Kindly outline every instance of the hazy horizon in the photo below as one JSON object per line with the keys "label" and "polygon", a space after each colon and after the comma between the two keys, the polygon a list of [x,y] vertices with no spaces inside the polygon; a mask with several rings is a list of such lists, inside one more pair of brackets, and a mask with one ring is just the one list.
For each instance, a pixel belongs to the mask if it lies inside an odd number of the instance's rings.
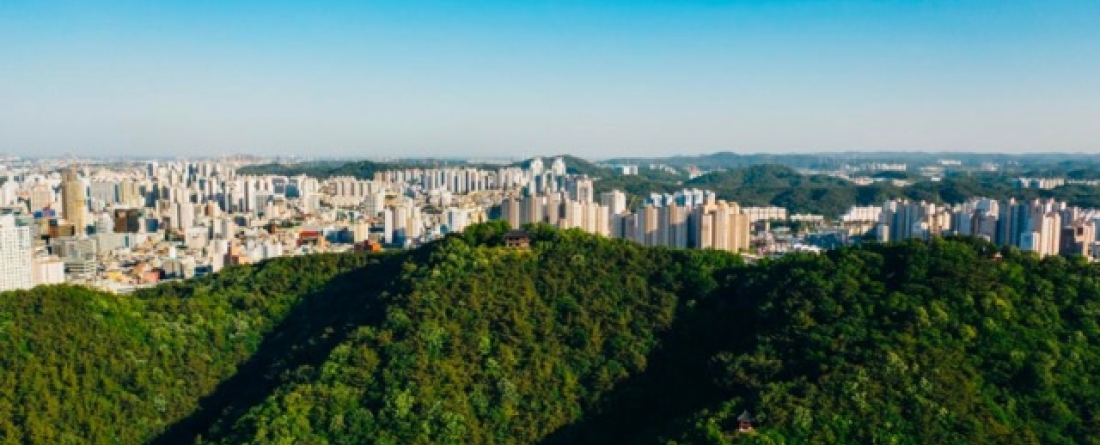
{"label": "hazy horizon", "polygon": [[728,151],[741,154],[846,152],[1099,153],[1100,144],[1100,1],[982,1],[616,2],[560,3],[331,2],[317,8],[295,2],[193,2],[166,4],[14,0],[0,5],[0,153],[21,156],[211,156],[222,154],[317,157],[456,157],[521,158],[548,153],[571,154],[589,159],[691,155]]}

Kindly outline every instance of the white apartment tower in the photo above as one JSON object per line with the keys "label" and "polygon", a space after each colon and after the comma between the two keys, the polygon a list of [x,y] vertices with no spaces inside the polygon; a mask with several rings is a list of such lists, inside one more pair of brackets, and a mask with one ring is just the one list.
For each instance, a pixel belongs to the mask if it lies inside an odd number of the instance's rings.
{"label": "white apartment tower", "polygon": [[29,227],[17,225],[13,215],[1,215],[0,220],[0,291],[23,289],[28,289],[34,286],[32,270],[33,252],[33,246]]}
{"label": "white apartment tower", "polygon": [[626,211],[626,197],[625,193],[619,190],[614,190],[609,192],[605,192],[601,194],[601,204],[609,209],[610,215],[620,215]]}

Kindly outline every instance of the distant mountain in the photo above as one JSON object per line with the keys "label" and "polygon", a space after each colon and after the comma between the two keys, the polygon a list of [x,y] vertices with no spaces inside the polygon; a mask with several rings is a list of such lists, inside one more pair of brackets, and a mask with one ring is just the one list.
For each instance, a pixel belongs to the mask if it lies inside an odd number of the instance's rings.
{"label": "distant mountain", "polygon": [[834,186],[843,186],[850,185],[849,181],[825,175],[805,175],[789,167],[772,164],[760,164],[724,171],[710,172],[685,182],[686,186],[730,188],[737,187],[774,188],[789,188],[807,185]]}
{"label": "distant mountain", "polygon": [[277,163],[257,164],[243,166],[238,169],[237,173],[247,175],[272,175],[293,176],[304,175],[322,179],[341,176],[350,176],[362,179],[373,179],[376,172],[400,167],[399,165],[373,162],[365,161],[344,162],[332,161],[284,164]]}
{"label": "distant mountain", "polygon": [[[1100,349],[1100,268],[1085,261],[1038,257],[974,240],[942,240],[848,248],[817,255],[795,255],[745,266],[730,253],[649,248],[577,232],[530,226],[531,248],[502,247],[503,223],[480,225],[412,251],[282,258],[121,297],[64,285],[0,294],[0,442],[18,444],[573,444],[753,444],[800,443],[1024,444],[1095,443],[1100,440]],[[745,411],[754,422],[752,432],[739,432]]]}
{"label": "distant mountain", "polygon": [[693,166],[705,171],[710,170],[730,169],[762,164],[773,164],[799,168],[836,168],[843,164],[840,158],[828,156],[793,154],[740,154],[729,152],[719,152],[711,154],[692,156],[679,156],[651,158],[614,158],[604,162],[612,164],[636,164],[640,165],[661,164],[676,167],[682,167]]}
{"label": "distant mountain", "polygon": [[776,206],[783,207],[794,213],[811,213],[837,217],[854,205],[880,204],[887,199],[903,195],[901,190],[886,183],[881,183],[868,186],[859,186],[847,180],[825,175],[807,175],[782,165],[763,164],[729,170],[712,172],[684,182],[683,187],[714,190],[720,198],[737,202],[743,206]]}
{"label": "distant mountain", "polygon": [[433,159],[418,159],[414,160],[402,160],[391,162],[377,162],[364,160],[347,162],[339,161],[326,161],[295,163],[274,163],[246,165],[236,171],[241,174],[254,175],[274,175],[291,176],[304,175],[322,179],[344,176],[350,176],[360,179],[373,180],[376,172],[405,169],[451,167],[474,167],[494,169],[496,166],[476,164],[469,164],[462,161]]}
{"label": "distant mountain", "polygon": [[975,168],[982,163],[992,163],[1003,169],[1017,170],[1021,167],[1055,164],[1077,164],[1084,163],[1095,165],[1100,161],[1100,155],[1085,153],[1034,153],[1014,154],[992,153],[940,152],[835,152],[805,153],[751,153],[741,154],[730,152],[718,152],[704,155],[637,158],[626,157],[609,159],[604,162],[616,164],[663,164],[678,167],[695,166],[703,170],[730,169],[760,164],[777,164],[800,169],[836,169],[846,165],[856,165],[875,162],[908,163],[915,165],[933,165],[944,159],[957,160],[965,163],[966,168]]}
{"label": "distant mountain", "polygon": [[[585,159],[570,155],[557,155],[553,156],[538,157],[542,160],[545,167],[549,169],[555,159],[562,158],[566,166],[566,170],[568,174],[584,175],[591,177],[605,177],[616,174],[611,168],[605,167],[594,163]],[[530,158],[513,164],[513,166],[524,168],[529,168],[534,158]]]}

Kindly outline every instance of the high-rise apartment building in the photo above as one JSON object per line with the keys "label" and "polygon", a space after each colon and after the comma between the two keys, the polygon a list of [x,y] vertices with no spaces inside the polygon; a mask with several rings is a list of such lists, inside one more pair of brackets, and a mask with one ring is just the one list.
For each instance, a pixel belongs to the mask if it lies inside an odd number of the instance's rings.
{"label": "high-rise apartment building", "polygon": [[579,177],[573,178],[567,183],[567,189],[572,200],[584,203],[594,202],[594,183],[592,179],[587,177]]}
{"label": "high-rise apartment building", "polygon": [[25,226],[20,226],[13,215],[0,215],[0,291],[23,289],[28,289],[34,286],[32,270],[33,250],[30,228]]}
{"label": "high-rise apartment building", "polygon": [[545,205],[543,197],[535,195],[529,195],[524,197],[522,211],[522,219],[524,223],[540,223],[544,222],[544,217]]}
{"label": "high-rise apartment building", "polygon": [[501,218],[508,222],[511,228],[517,229],[523,225],[522,217],[523,213],[521,207],[520,201],[513,197],[508,197],[501,201]]}
{"label": "high-rise apartment building", "polygon": [[54,200],[54,192],[50,185],[43,183],[39,183],[31,187],[29,200],[30,202],[30,211],[35,212],[52,207]]}
{"label": "high-rise apartment building", "polygon": [[381,191],[371,193],[365,196],[363,203],[364,213],[371,218],[377,217],[385,208],[385,193]]}
{"label": "high-rise apartment building", "polygon": [[602,193],[600,198],[601,200],[601,204],[609,209],[610,215],[620,215],[626,211],[626,197],[625,193],[619,190],[614,190]]}
{"label": "high-rise apartment building", "polygon": [[76,169],[71,167],[64,170],[62,176],[62,216],[74,226],[75,231],[79,234],[85,233],[87,223],[86,218],[87,200],[84,186],[79,177]]}
{"label": "high-rise apartment building", "polygon": [[55,256],[50,256],[46,257],[40,257],[34,258],[32,265],[33,285],[44,285],[61,284],[65,282],[64,264],[62,260]]}
{"label": "high-rise apartment building", "polygon": [[687,248],[689,239],[689,221],[690,209],[677,205],[674,203],[663,208],[661,223],[667,233],[666,237],[668,246],[676,248]]}
{"label": "high-rise apartment building", "polygon": [[695,207],[691,216],[691,222],[692,232],[690,237],[689,246],[697,248],[736,251],[746,250],[750,248],[750,216],[742,213],[738,203],[728,203],[724,201],[719,201],[715,204],[707,204]]}

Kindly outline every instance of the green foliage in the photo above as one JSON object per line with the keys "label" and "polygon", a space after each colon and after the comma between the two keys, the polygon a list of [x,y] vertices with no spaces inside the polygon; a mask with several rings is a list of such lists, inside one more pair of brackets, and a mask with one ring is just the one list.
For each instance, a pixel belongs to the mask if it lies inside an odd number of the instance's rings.
{"label": "green foliage", "polygon": [[304,175],[322,179],[333,177],[349,176],[361,179],[373,180],[376,172],[416,168],[429,168],[446,166],[454,164],[460,166],[468,166],[463,163],[433,160],[419,160],[415,162],[389,162],[383,163],[362,160],[353,162],[323,161],[287,164],[273,163],[248,165],[240,168],[236,171],[241,174],[254,175],[274,175],[291,176]]}
{"label": "green foliage", "polygon": [[[532,443],[577,420],[623,380],[646,369],[649,355],[675,317],[680,296],[700,296],[717,285],[710,272],[736,262],[736,257],[722,253],[656,250],[573,231],[558,231],[545,226],[528,227],[534,245],[529,251],[495,247],[506,226],[482,225],[413,253],[403,268],[401,290],[382,298],[387,310],[380,325],[365,327],[337,347],[323,365],[292,373],[265,401],[238,418],[223,418],[206,443],[234,444],[239,443]],[[348,433],[350,415],[362,420],[353,433]]]}
{"label": "green foliage", "polygon": [[[665,443],[731,443],[740,437],[728,433],[742,408],[753,409],[763,420],[760,427],[766,434],[736,443],[1019,443],[1098,443],[1097,415],[1100,411],[1100,387],[1090,371],[1100,365],[1095,314],[1100,307],[1100,270],[1090,264],[1055,258],[1042,260],[1010,250],[1002,261],[993,260],[994,247],[970,240],[937,240],[927,244],[919,242],[834,251],[821,256],[794,256],[745,268],[731,276],[724,299],[708,312],[724,319],[748,309],[751,337],[718,345],[711,359],[712,390],[723,392],[722,400],[673,422],[663,434]],[[714,440],[702,440],[717,428],[723,435]],[[639,441],[661,442],[652,436]]]}
{"label": "green foliage", "polygon": [[793,213],[809,213],[822,214],[833,217],[843,214],[853,205],[881,204],[883,198],[890,196],[895,190],[884,189],[888,185],[878,184],[868,187],[859,186],[846,180],[824,175],[804,175],[788,167],[764,164],[727,171],[709,173],[686,182],[685,186],[715,190],[719,198],[737,202],[743,206],[778,206],[786,208]]}
{"label": "green foliage", "polygon": [[308,258],[284,258],[249,267],[232,267],[210,277],[165,285],[134,296],[115,296],[73,286],[51,286],[0,294],[0,380],[0,444],[141,444],[197,411],[200,398],[210,393],[222,380],[231,376],[256,350],[277,324],[305,299],[323,298],[324,288],[338,275],[377,261],[361,256],[324,255]]}
{"label": "green foliage", "polygon": [[[329,255],[280,259],[122,297],[65,285],[0,294],[0,443],[177,444],[804,444],[893,443],[1053,444],[1100,443],[1100,386],[1093,374],[1100,366],[1100,269],[1084,261],[1037,257],[968,238],[845,248],[819,255],[794,255],[747,265],[726,252],[656,249],[540,225],[526,227],[533,241],[530,250],[501,247],[505,224],[478,225],[416,250],[383,255]],[[747,409],[758,418],[755,433],[738,433],[736,417]]]}

